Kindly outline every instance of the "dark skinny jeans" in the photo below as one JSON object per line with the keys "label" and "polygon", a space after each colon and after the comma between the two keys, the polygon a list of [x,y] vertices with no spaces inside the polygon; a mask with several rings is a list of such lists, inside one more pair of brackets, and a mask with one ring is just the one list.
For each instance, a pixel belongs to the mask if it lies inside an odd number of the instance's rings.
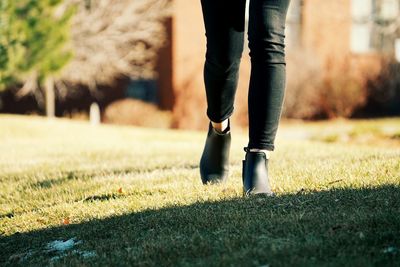
{"label": "dark skinny jeans", "polygon": [[[251,63],[251,72],[248,95],[249,125],[249,142],[248,147],[261,149],[274,150],[274,142],[280,118],[284,96],[286,75],[285,68],[285,24],[287,11],[290,0],[249,0],[249,16],[248,35]],[[238,81],[239,67],[244,45],[245,13],[246,0],[201,0],[207,43],[207,49],[204,70],[204,77],[207,100],[207,117],[214,122],[220,122],[230,117],[234,109],[234,102]]]}

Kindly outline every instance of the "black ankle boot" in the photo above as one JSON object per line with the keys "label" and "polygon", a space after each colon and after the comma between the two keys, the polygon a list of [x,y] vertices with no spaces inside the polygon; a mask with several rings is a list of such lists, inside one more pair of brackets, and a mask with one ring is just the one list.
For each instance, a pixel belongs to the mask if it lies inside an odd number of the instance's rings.
{"label": "black ankle boot", "polygon": [[203,184],[212,183],[217,183],[225,181],[227,179],[229,170],[229,157],[231,141],[230,124],[228,120],[228,126],[226,130],[222,133],[217,132],[212,125],[210,121],[208,133],[203,152],[201,157],[200,164],[200,173]]}
{"label": "black ankle boot", "polygon": [[273,195],[270,186],[269,182],[268,169],[268,160],[264,152],[251,152],[246,146],[244,149],[246,152],[245,160],[243,160],[242,172],[243,186],[244,195],[247,196],[256,194],[260,194]]}

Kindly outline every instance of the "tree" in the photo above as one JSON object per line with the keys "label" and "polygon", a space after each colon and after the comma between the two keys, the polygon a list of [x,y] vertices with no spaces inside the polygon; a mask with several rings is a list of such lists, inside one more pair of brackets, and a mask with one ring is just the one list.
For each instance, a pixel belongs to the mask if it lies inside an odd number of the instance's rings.
{"label": "tree", "polygon": [[67,4],[78,4],[78,11],[73,21],[72,34],[72,44],[74,52],[74,58],[63,71],[61,79],[70,83],[85,85],[92,89],[96,88],[98,84],[109,85],[121,76],[149,78],[154,76],[154,65],[158,50],[164,44],[165,36],[163,21],[169,14],[169,0],[121,0],[117,1],[109,0],[68,0]]}
{"label": "tree", "polygon": [[66,64],[72,57],[72,53],[66,45],[69,39],[70,23],[74,10],[73,5],[59,13],[59,7],[62,0],[21,0],[17,1],[11,0],[2,0],[0,3],[0,90],[16,84],[24,84],[22,91],[30,91],[35,90],[45,84],[47,95],[47,112],[50,116],[54,114],[54,105],[52,82],[53,78]]}
{"label": "tree", "polygon": [[165,31],[163,21],[169,14],[168,6],[171,0],[63,0],[0,0],[0,90],[18,84],[23,85],[17,94],[23,95],[45,89],[47,111],[51,116],[54,112],[54,98],[61,94],[61,90],[69,92],[69,85],[82,85],[95,90],[98,84],[109,85],[122,76],[142,78],[149,78],[154,76],[154,66],[158,51],[165,41]]}

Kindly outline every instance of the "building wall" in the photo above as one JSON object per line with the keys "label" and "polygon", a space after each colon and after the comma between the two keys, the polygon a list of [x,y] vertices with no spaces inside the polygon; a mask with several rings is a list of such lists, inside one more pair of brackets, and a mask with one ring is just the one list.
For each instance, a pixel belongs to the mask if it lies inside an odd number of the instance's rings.
{"label": "building wall", "polygon": [[340,61],[350,54],[350,33],[351,23],[350,0],[303,0],[302,29],[302,40],[304,47],[308,50],[312,50],[318,60],[325,66],[334,62]]}
{"label": "building wall", "polygon": [[[205,104],[204,100],[205,96],[202,71],[204,62],[205,50],[206,43],[200,1],[198,0],[173,0],[173,71],[173,83],[175,99],[175,103],[173,111],[174,117],[174,127],[185,128],[191,128],[198,123],[194,120],[200,117],[196,114],[205,112]],[[196,102],[196,106],[192,105]]]}
{"label": "building wall", "polygon": [[[181,128],[203,129],[207,128],[206,105],[206,99],[203,80],[203,70],[206,42],[200,0],[173,0],[172,47],[172,83],[174,99],[173,109],[174,119],[174,127]],[[323,72],[335,71],[340,73],[341,68],[348,68],[349,64],[360,73],[360,77],[367,77],[367,73],[377,73],[379,69],[379,54],[355,55],[350,51],[351,24],[352,22],[350,0],[302,0],[300,40],[298,49],[291,46],[286,49],[288,53],[301,53],[302,49],[306,50],[312,60],[318,62]],[[239,85],[236,97],[235,108],[233,116],[233,122],[244,126],[247,122],[247,95],[250,67],[248,51],[244,51],[240,72]]]}
{"label": "building wall", "polygon": [[158,74],[157,80],[158,82],[158,99],[159,107],[164,110],[172,110],[174,106],[175,102],[175,98],[173,88],[173,75],[174,71],[173,64],[173,43],[172,39],[173,35],[173,21],[174,17],[170,16],[172,17],[167,18],[164,23],[166,31],[167,39],[165,45],[159,50],[157,59],[156,70]]}
{"label": "building wall", "polygon": [[[178,128],[207,129],[208,125],[208,119],[206,115],[206,97],[203,78],[203,69],[205,57],[206,45],[206,40],[200,0],[173,0],[173,68],[173,82],[175,101],[173,112],[174,120],[173,126]],[[240,72],[239,84],[236,98],[233,124],[237,123],[242,125],[247,122],[247,92],[250,69],[250,64],[247,50],[243,54]]]}
{"label": "building wall", "polygon": [[369,69],[372,76],[380,70],[380,63],[381,55],[377,52],[372,52],[360,54],[356,54],[351,51],[351,28],[352,24],[351,5],[351,0],[303,0],[302,29],[302,43],[305,49],[313,53],[325,71],[329,71],[330,69],[342,66],[344,64],[350,64],[367,78],[366,73]]}
{"label": "building wall", "polygon": [[373,52],[358,54],[351,52],[351,31],[352,25],[351,0],[303,0],[302,29],[302,44],[307,51],[311,51],[322,68],[327,75],[334,73],[339,73],[343,70],[350,69],[353,76],[357,77],[361,83],[365,83],[369,79],[378,74],[381,68],[381,54],[377,52]]}

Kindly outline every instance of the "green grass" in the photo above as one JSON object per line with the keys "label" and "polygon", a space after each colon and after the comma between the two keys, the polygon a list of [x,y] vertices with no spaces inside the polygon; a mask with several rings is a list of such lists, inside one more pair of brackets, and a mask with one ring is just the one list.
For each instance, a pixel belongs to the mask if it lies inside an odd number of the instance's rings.
{"label": "green grass", "polygon": [[[63,120],[46,120],[42,118],[1,115],[0,120],[0,265],[43,266],[165,266],[371,266],[400,266],[400,141],[389,136],[398,133],[399,119],[366,121],[299,124],[283,123],[278,135],[277,146],[270,163],[273,189],[278,196],[243,198],[241,190],[241,161],[244,155],[243,148],[247,142],[245,132],[234,128],[230,179],[226,185],[202,186],[199,176],[198,164],[206,132],[183,131],[109,126],[92,126],[82,122]],[[381,133],[393,128],[393,133],[375,135],[377,143],[335,139],[316,138],[319,129],[326,131],[326,127],[360,136],[365,128]],[[75,246],[63,252],[49,248],[50,241],[75,239]]]}

